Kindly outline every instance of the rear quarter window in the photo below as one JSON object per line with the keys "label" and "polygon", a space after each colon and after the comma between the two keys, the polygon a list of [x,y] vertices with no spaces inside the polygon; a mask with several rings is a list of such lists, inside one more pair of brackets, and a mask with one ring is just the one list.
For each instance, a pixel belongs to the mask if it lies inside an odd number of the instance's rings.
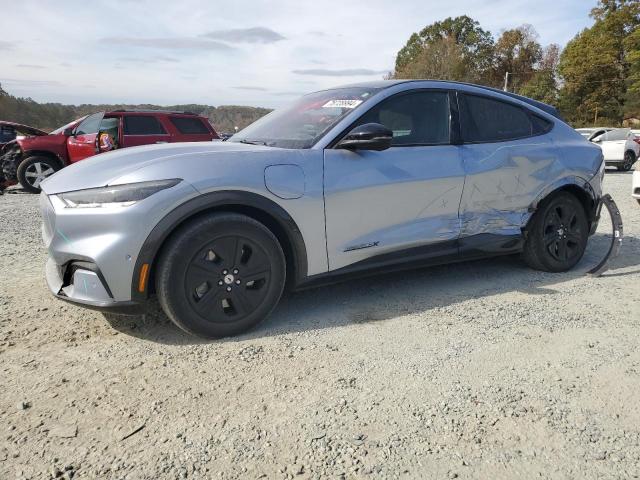
{"label": "rear quarter window", "polygon": [[156,117],[152,116],[136,115],[124,116],[124,135],[159,135],[166,134],[166,132]]}
{"label": "rear quarter window", "polygon": [[482,96],[463,94],[461,98],[461,124],[464,141],[470,143],[498,142],[519,139],[542,133],[550,125],[545,125],[546,120],[539,117],[535,126],[531,115],[522,107],[498,100]]}
{"label": "rear quarter window", "polygon": [[211,134],[208,128],[204,125],[204,121],[202,119],[195,117],[170,117],[169,120],[176,128],[181,134]]}

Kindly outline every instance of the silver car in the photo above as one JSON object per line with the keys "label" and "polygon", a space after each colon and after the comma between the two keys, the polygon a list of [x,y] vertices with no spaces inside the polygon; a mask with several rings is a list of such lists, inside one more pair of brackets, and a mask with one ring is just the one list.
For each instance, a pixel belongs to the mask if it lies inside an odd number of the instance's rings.
{"label": "silver car", "polygon": [[562,121],[554,108],[532,100],[480,86],[440,81],[386,81],[335,88],[306,95],[289,107],[275,111],[224,142],[188,143],[145,146],[107,153],[63,169],[42,183],[43,239],[50,253],[45,276],[55,297],[90,307],[126,313],[141,311],[155,294],[167,315],[183,330],[205,337],[231,336],[254,326],[275,308],[284,290],[304,288],[378,271],[383,272],[488,256],[520,253],[527,264],[536,269],[554,272],[568,271],[581,259],[590,233],[596,228],[604,165],[602,151]]}

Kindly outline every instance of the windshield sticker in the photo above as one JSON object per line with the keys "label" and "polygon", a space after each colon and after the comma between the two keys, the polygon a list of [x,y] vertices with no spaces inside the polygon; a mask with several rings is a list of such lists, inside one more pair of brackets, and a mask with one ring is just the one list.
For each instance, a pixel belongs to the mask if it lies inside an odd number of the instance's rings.
{"label": "windshield sticker", "polygon": [[356,99],[343,99],[341,100],[331,100],[322,106],[322,108],[342,108],[353,109],[359,105],[364,101]]}

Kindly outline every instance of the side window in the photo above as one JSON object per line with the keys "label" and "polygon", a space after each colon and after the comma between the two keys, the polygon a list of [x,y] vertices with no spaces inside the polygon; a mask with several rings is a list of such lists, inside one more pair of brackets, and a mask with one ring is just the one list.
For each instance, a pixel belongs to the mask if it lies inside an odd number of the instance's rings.
{"label": "side window", "polygon": [[464,94],[459,97],[461,101],[461,124],[463,137],[465,142],[494,142],[512,140],[533,135],[533,126],[528,114],[523,108],[504,102],[480,96]]}
{"label": "side window", "polygon": [[531,117],[532,125],[532,131],[533,135],[538,135],[546,133],[550,131],[553,127],[553,123],[539,116],[532,113]]}
{"label": "side window", "polygon": [[124,135],[159,135],[166,134],[166,132],[156,117],[152,116],[136,115],[124,116]]}
{"label": "side window", "polygon": [[450,120],[449,97],[448,92],[436,91],[419,91],[411,93],[398,95],[384,100],[366,113],[358,120],[357,124],[374,123],[380,123],[393,131],[392,146],[429,145],[441,145],[450,143]]}
{"label": "side window", "polygon": [[102,119],[104,115],[104,112],[99,112],[89,116],[79,124],[75,131],[75,135],[82,135],[98,133]]}
{"label": "side window", "polygon": [[181,134],[210,134],[209,130],[206,127],[201,119],[196,117],[169,117],[171,122]]}

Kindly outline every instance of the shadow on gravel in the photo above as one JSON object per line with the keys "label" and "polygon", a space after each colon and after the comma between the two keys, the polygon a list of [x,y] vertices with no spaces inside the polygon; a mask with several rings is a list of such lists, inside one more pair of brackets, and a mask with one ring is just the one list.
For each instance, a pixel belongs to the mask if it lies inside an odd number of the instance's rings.
{"label": "shadow on gravel", "polygon": [[[584,258],[571,272],[555,274],[534,271],[526,267],[517,256],[501,257],[376,276],[295,293],[285,296],[270,318],[255,329],[241,336],[214,341],[199,339],[181,331],[164,315],[157,302],[153,302],[150,312],[143,316],[122,316],[104,314],[112,327],[122,333],[157,343],[177,345],[244,341],[251,339],[381,321],[409,314],[421,313],[474,299],[480,300],[504,293],[515,291],[532,295],[556,295],[562,288],[562,284],[582,276],[603,257],[608,248],[611,237],[606,226],[591,238]],[[638,271],[615,273],[616,269],[640,265],[640,238],[627,237],[617,258],[612,261],[610,270],[602,277],[634,274]]]}

